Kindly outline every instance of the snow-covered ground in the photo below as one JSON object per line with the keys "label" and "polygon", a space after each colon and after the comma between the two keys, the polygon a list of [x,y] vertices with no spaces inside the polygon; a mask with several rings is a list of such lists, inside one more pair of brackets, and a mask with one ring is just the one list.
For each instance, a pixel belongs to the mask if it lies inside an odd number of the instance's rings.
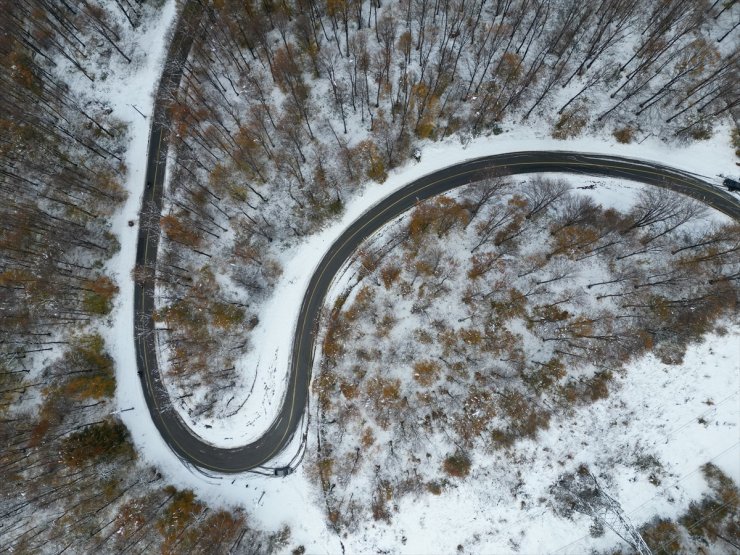
{"label": "snow-covered ground", "polygon": [[[610,490],[636,525],[656,512],[675,516],[706,487],[697,468],[709,459],[740,481],[738,437],[738,371],[740,328],[723,337],[711,337],[702,345],[691,347],[682,366],[668,368],[647,357],[624,375],[619,392],[564,421],[555,421],[537,443],[522,443],[518,448],[518,461],[477,461],[470,478],[439,497],[403,500],[399,523],[392,528],[370,528],[343,540],[350,553],[379,548],[414,552],[434,550],[452,551],[460,542],[476,551],[510,551],[515,541],[523,552],[551,551],[576,552],[615,542],[609,535],[598,541],[588,537],[588,520],[569,522],[553,517],[547,507],[537,505],[538,494],[563,470],[556,462],[570,454],[569,465],[587,461],[595,469],[617,466],[623,454],[639,444],[653,447],[667,464],[667,477],[660,488],[633,481],[628,468]],[[150,420],[136,371],[133,338],[133,283],[129,276],[134,264],[137,228],[126,223],[136,219],[143,189],[149,122],[137,112],[149,115],[166,48],[166,32],[175,17],[175,2],[170,0],[140,38],[149,55],[134,67],[113,68],[105,84],[93,93],[110,99],[117,117],[130,123],[130,141],[127,158],[129,199],[113,223],[122,248],[108,265],[121,290],[106,338],[117,364],[117,401],[121,417],[129,428],[141,458],[160,467],[168,480],[180,487],[190,487],[206,500],[247,506],[264,526],[274,528],[287,521],[293,531],[293,543],[303,543],[310,552],[338,552],[340,542],[325,526],[323,510],[315,486],[308,481],[302,468],[284,481],[249,474],[236,477],[209,477],[188,469],[169,451]],[[520,127],[494,137],[476,139],[464,145],[454,140],[425,145],[421,161],[393,171],[384,185],[368,185],[347,207],[342,219],[283,255],[284,273],[270,302],[266,303],[252,341],[254,348],[240,365],[260,368],[252,394],[238,415],[228,420],[198,422],[195,430],[210,442],[222,446],[238,445],[257,437],[269,424],[281,400],[296,317],[305,287],[320,257],[342,230],[373,204],[415,178],[457,162],[489,154],[529,150],[565,150],[630,156],[666,164],[717,180],[716,175],[734,173],[728,130],[717,129],[712,139],[681,148],[649,138],[641,144],[621,145],[612,140],[586,138],[563,142],[548,138],[548,130]],[[520,465],[526,465],[529,477],[518,495],[527,501],[524,509],[496,484],[500,470],[508,470],[510,479]],[[699,425],[700,416],[709,423]],[[316,448],[311,439],[307,449]]]}
{"label": "snow-covered ground", "polygon": [[[263,305],[259,316],[259,325],[252,331],[250,352],[237,362],[237,367],[248,376],[256,371],[256,377],[243,383],[246,391],[230,391],[238,399],[247,399],[243,407],[231,418],[193,419],[178,405],[182,415],[193,427],[199,435],[215,445],[226,447],[241,445],[257,438],[270,426],[285,393],[285,382],[292,343],[292,333],[305,289],[318,262],[335,239],[364,212],[391,193],[417,178],[453,164],[483,156],[508,152],[562,150],[624,156],[656,162],[694,173],[718,185],[722,182],[718,174],[732,174],[732,150],[727,139],[729,131],[718,131],[712,139],[679,149],[648,138],[643,144],[622,145],[613,140],[604,140],[592,137],[564,142],[549,138],[545,129],[517,128],[498,136],[476,139],[465,145],[453,140],[428,144],[419,163],[412,162],[391,174],[385,184],[368,184],[361,194],[348,203],[342,218],[297,246],[284,252],[281,261],[283,273],[270,300]],[[615,193],[612,198],[620,198],[622,193]]]}
{"label": "snow-covered ground", "polygon": [[[682,367],[667,367],[647,357],[625,374],[619,392],[566,420],[554,421],[539,442],[522,442],[513,458],[477,462],[469,479],[438,497],[404,500],[394,527],[376,526],[342,540],[351,553],[378,548],[412,553],[440,549],[451,552],[459,543],[484,552],[512,551],[514,541],[523,552],[580,552],[588,548],[612,545],[618,540],[612,534],[596,540],[588,535],[589,519],[564,520],[554,515],[549,507],[535,502],[564,469],[557,461],[568,460],[568,469],[586,461],[594,471],[622,466],[621,478],[608,492],[622,502],[624,510],[637,526],[657,513],[675,517],[706,488],[698,468],[710,459],[735,479],[740,479],[738,460],[738,344],[740,328],[723,337],[711,337],[702,345],[690,348]],[[318,489],[307,479],[303,467],[284,481],[252,475],[233,477],[208,477],[184,470],[181,463],[167,449],[148,418],[136,375],[123,371],[119,390],[127,392],[122,408],[135,407],[123,415],[144,458],[164,469],[169,480],[182,487],[190,487],[210,501],[251,506],[259,522],[273,530],[285,521],[292,527],[294,542],[304,544],[310,552],[338,552],[338,538],[327,528]],[[386,184],[369,186],[364,195],[349,206],[344,219],[286,256],[284,276],[260,320],[253,358],[268,358],[274,367],[285,373],[292,337],[285,329],[292,329],[303,292],[317,261],[342,229],[375,202],[412,179],[458,161],[490,153],[511,150],[560,149],[562,142],[525,138],[500,144],[498,140],[479,141],[464,148],[455,144],[428,146],[422,161],[391,176]],[[724,167],[728,149],[689,150],[691,158],[655,144],[652,151],[629,152],[629,148],[617,153],[647,158],[706,175]],[[627,208],[642,185],[616,180],[578,176],[570,180],[575,187],[597,182],[597,189],[581,191],[608,206]],[[635,474],[621,462],[624,453],[633,453],[638,447],[656,451],[665,464],[666,478],[658,489],[643,480],[631,481]],[[243,422],[234,419],[211,429],[200,428],[200,434],[217,444],[239,444],[240,440],[225,440],[216,434],[234,438]],[[521,465],[536,469],[512,499],[508,491]],[[569,150],[615,153],[614,145],[592,141],[579,146],[568,143]],[[260,433],[255,427],[242,435],[242,442]],[[264,403],[258,386],[250,402]],[[692,167],[680,162],[689,159],[705,162]],[[310,429],[308,449],[316,449]],[[271,406],[276,407],[281,397],[276,393]],[[341,290],[341,279],[334,287],[333,294]],[[698,424],[700,416],[711,423]],[[247,406],[242,414],[252,417]],[[521,499],[528,500],[522,510]]]}
{"label": "snow-covered ground", "polygon": [[[349,553],[381,549],[394,553],[454,552],[459,543],[470,553],[584,553],[593,548],[605,549],[620,542],[610,530],[601,539],[589,536],[590,519],[582,516],[569,520],[554,515],[548,490],[563,472],[573,472],[585,462],[594,474],[613,477],[615,481],[604,488],[620,503],[627,516],[637,527],[657,515],[676,518],[707,489],[699,467],[710,460],[735,480],[740,480],[740,442],[738,436],[740,393],[739,356],[740,328],[735,328],[728,336],[707,336],[705,343],[690,348],[682,365],[669,367],[649,356],[630,366],[625,375],[617,378],[619,389],[607,399],[577,411],[572,417],[551,420],[549,431],[541,432],[537,441],[522,441],[510,454],[475,461],[469,477],[438,496],[408,497],[401,500],[396,523],[390,527],[379,524],[344,540]],[[652,485],[631,464],[640,452],[654,453],[663,464],[665,473],[659,485]]]}
{"label": "snow-covered ground", "polygon": [[[598,540],[589,534],[590,518],[563,519],[554,512],[551,487],[563,473],[575,472],[582,463],[588,466],[637,527],[657,516],[676,518],[707,489],[699,468],[710,460],[735,480],[740,478],[738,427],[740,397],[739,328],[735,327],[727,336],[708,336],[703,344],[690,348],[681,366],[666,366],[650,355],[635,362],[616,378],[615,390],[608,399],[551,420],[548,431],[541,433],[536,441],[519,442],[511,452],[486,453],[475,450],[470,476],[461,482],[455,480],[440,495],[410,494],[395,501],[391,525],[366,519],[360,532],[350,533],[344,543],[349,552],[376,550],[392,553],[454,552],[459,544],[468,552],[577,553],[614,546],[620,541],[611,531]],[[615,180],[580,176],[566,178],[575,193],[589,196],[606,207],[629,210],[643,185]],[[350,490],[333,492],[342,507],[351,493],[361,509],[371,502],[362,492],[373,491],[372,477],[364,484],[352,477]],[[391,335],[404,335],[436,316],[432,315],[408,327],[408,313],[399,306]],[[352,281],[353,267],[343,270],[330,295],[328,306]],[[652,456],[660,462],[659,483],[651,483],[641,462]],[[711,211],[699,225],[709,221],[726,222],[727,217]],[[452,297],[449,312],[450,321],[456,321],[460,311]],[[336,370],[343,378],[352,379],[341,370],[352,367],[351,361],[340,363]],[[450,449],[443,440],[440,445],[427,445],[428,452]],[[344,440],[345,449],[353,450],[353,440]],[[374,248],[388,239],[382,237],[372,241]],[[389,341],[388,350],[397,350],[400,344]],[[385,446],[392,433],[377,442]],[[342,460],[338,449],[331,456],[336,460]],[[388,367],[388,376],[397,377],[392,367]],[[594,189],[579,189],[594,184]]]}
{"label": "snow-covered ground", "polygon": [[[112,228],[120,244],[120,250],[107,264],[107,270],[121,289],[115,307],[111,314],[111,323],[100,330],[116,363],[116,399],[121,418],[131,431],[135,444],[144,458],[148,458],[147,453],[154,455],[153,464],[160,455],[165,459],[172,456],[154,427],[149,417],[137,371],[133,337],[133,305],[134,284],[131,275],[135,263],[138,228],[138,215],[144,190],[148,143],[154,97],[159,81],[170,38],[168,33],[176,19],[176,0],[168,0],[157,14],[158,18],[147,21],[143,29],[132,34],[132,40],[137,40],[141,46],[137,50],[147,53],[145,57],[134,61],[133,65],[119,64],[111,69],[109,76],[104,83],[95,85],[90,94],[106,99],[114,110],[113,114],[129,125],[129,142],[125,162],[128,170],[125,187],[129,194],[123,208],[112,217]],[[153,450],[153,446],[160,446],[160,452]]]}

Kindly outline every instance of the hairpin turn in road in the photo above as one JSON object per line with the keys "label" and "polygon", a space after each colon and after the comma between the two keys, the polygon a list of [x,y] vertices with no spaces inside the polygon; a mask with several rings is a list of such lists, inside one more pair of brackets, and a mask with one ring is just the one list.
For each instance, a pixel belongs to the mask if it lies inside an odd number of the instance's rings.
{"label": "hairpin turn in road", "polygon": [[[290,442],[301,421],[308,398],[313,362],[315,327],[327,292],[335,274],[366,238],[420,201],[473,182],[494,172],[498,175],[550,172],[584,174],[625,179],[670,189],[695,198],[740,221],[740,203],[737,198],[688,173],[657,164],[613,156],[567,152],[515,152],[484,157],[464,162],[435,172],[410,183],[370,208],[341,234],[317,265],[304,296],[294,334],[293,347],[286,391],[276,418],[266,432],[254,442],[235,448],[220,448],[209,443],[194,433],[175,410],[163,384],[157,357],[154,335],[154,282],[150,279],[135,284],[134,333],[138,369],[151,418],[165,441],[180,458],[203,470],[225,473],[240,473],[264,466]],[[155,104],[150,136],[145,188],[140,219],[136,263],[139,267],[154,268],[156,264],[160,232],[158,222],[161,213],[168,133],[165,92],[177,88],[192,40],[192,22],[200,19],[200,13],[184,10],[191,19],[189,27],[182,25],[183,16],[175,32]]]}

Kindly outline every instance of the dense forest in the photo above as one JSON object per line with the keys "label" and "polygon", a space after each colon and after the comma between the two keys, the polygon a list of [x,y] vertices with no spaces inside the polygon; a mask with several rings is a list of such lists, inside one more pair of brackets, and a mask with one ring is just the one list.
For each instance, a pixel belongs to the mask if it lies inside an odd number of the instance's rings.
{"label": "dense forest", "polygon": [[287,528],[271,536],[253,528],[244,510],[213,509],[190,492],[168,485],[158,470],[139,460],[126,427],[117,416],[115,367],[98,327],[105,326],[119,288],[106,271],[106,263],[119,247],[109,221],[125,199],[127,126],[114,118],[108,105],[85,95],[85,88],[106,81],[106,67],[116,57],[128,64],[143,55],[128,38],[157,13],[159,2],[54,2],[33,0],[2,2],[0,24],[0,187],[3,195],[0,210],[0,435],[3,447],[0,457],[0,551],[18,553],[187,552],[191,553],[270,552],[289,541]]}
{"label": "dense forest", "polygon": [[[338,532],[359,530],[373,521],[393,522],[404,496],[439,495],[469,475],[474,462],[496,475],[476,478],[484,491],[492,480],[509,486],[522,461],[516,446],[589,406],[610,397],[629,364],[650,352],[670,367],[681,364],[687,344],[699,341],[709,331],[737,320],[740,234],[737,223],[710,223],[700,203],[661,189],[643,188],[628,212],[602,206],[566,181],[534,176],[526,180],[495,177],[423,203],[381,236],[367,240],[353,264],[352,277],[333,303],[323,338],[321,367],[313,386],[319,403],[317,451],[312,454],[312,473],[325,492],[327,519]],[[595,493],[586,468],[579,487],[564,488],[565,477],[552,487],[552,498],[537,500],[573,513],[573,496],[587,515],[588,496]],[[691,509],[731,538],[737,538],[737,513],[733,506],[712,514],[716,506]],[[654,460],[643,469],[660,475],[660,464],[646,447],[632,453],[630,436],[625,432],[622,462]],[[736,500],[738,492],[731,479],[724,476],[726,496]]]}
{"label": "dense forest", "polygon": [[[369,182],[381,183],[425,141],[503,135],[513,126],[529,126],[550,137],[607,136],[626,144],[654,136],[676,144],[707,139],[737,119],[738,4],[719,0],[434,0],[326,0],[188,0],[177,9],[203,12],[190,32],[195,41],[178,90],[171,91],[166,115],[172,144],[164,213],[143,205],[140,224],[162,227],[163,246],[156,268],[134,268],[131,279],[157,279],[158,340],[169,386],[189,414],[216,418],[229,413],[227,390],[250,382],[250,370],[239,367],[261,308],[280,276],[283,254],[342,213],[347,200]],[[101,98],[86,91],[105,85],[112,67],[135,67],[147,52],[135,38],[162,9],[161,0],[2,0],[0,24],[0,358],[0,432],[5,448],[0,456],[0,549],[17,552],[269,552],[289,545],[289,529],[268,534],[254,527],[246,511],[210,507],[191,492],[168,485],[158,470],[140,461],[114,400],[117,369],[101,333],[117,301],[118,287],[107,266],[120,247],[110,221],[126,200],[128,127]],[[609,388],[608,368],[571,385],[562,382],[562,366],[575,364],[582,344],[623,362],[627,351],[682,345],[709,327],[715,315],[734,306],[737,246],[727,238],[737,230],[708,229],[699,237],[675,232],[700,211],[696,205],[648,195],[631,214],[609,213],[568,196],[559,184],[543,183],[528,197],[506,197],[502,180],[493,198],[476,188],[464,199],[444,198],[418,209],[408,233],[407,260],[382,275],[380,265],[369,274],[388,291],[410,281],[411,290],[446,287],[437,273],[450,261],[443,248],[427,245],[462,227],[480,241],[467,272],[472,285],[459,294],[493,299],[483,284],[500,270],[502,250],[515,249],[517,234],[530,225],[549,237],[550,252],[526,253],[512,270],[528,283],[489,307],[481,319],[523,319],[558,351],[538,367],[524,367],[514,337],[507,352],[522,386],[507,393],[511,412],[528,411],[527,399],[549,396],[560,404],[587,402]],[[507,306],[526,297],[535,275],[556,283],[569,276],[568,263],[592,248],[631,260],[659,251],[665,256],[633,273],[616,264],[611,277],[631,311],[577,317],[559,306],[529,305],[507,316]],[[519,430],[511,419],[487,420],[469,429],[461,407],[459,432],[494,434],[502,447],[546,425],[546,413]],[[316,394],[372,395],[371,404],[400,392],[353,390],[328,373],[320,377]],[[420,360],[418,384],[427,387],[454,369]],[[483,338],[440,329],[452,354]],[[344,354],[339,336],[324,344],[328,363]],[[465,458],[452,452],[446,473],[463,472]],[[706,280],[694,288],[686,277],[699,266]],[[319,483],[326,484],[333,465],[324,466],[317,462]],[[641,334],[629,326],[637,318],[652,331]],[[537,211],[538,195],[558,197]],[[336,527],[350,526],[332,512],[328,518]],[[391,513],[378,505],[381,519]]]}
{"label": "dense forest", "polygon": [[224,1],[200,4],[205,10],[181,87],[172,97],[173,169],[162,225],[165,239],[158,272],[160,341],[173,395],[181,399],[181,410],[195,418],[218,418],[233,413],[233,398],[222,394],[225,389],[252,383],[253,368],[239,367],[239,356],[250,349],[250,331],[259,324],[259,311],[281,274],[283,253],[339,215],[348,199],[367,181],[383,182],[389,170],[408,161],[416,144],[453,137],[465,142],[476,136],[502,134],[511,126],[527,126],[561,140],[584,135],[609,136],[624,144],[655,136],[676,144],[706,139],[737,114],[737,4],[688,0],[601,0],[593,4],[574,0],[410,0],[391,2],[345,0],[244,2]]}

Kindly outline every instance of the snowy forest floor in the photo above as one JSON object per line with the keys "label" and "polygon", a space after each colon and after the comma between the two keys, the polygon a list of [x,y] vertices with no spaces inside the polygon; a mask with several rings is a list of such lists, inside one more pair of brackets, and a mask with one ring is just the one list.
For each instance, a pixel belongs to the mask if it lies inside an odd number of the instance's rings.
{"label": "snowy forest floor", "polygon": [[[703,344],[690,347],[681,366],[666,366],[650,355],[637,361],[617,377],[614,392],[607,398],[564,418],[553,419],[537,440],[525,440],[504,456],[478,459],[467,479],[455,482],[438,496],[430,493],[402,499],[392,525],[373,521],[340,539],[351,553],[379,549],[395,552],[453,551],[461,544],[475,552],[554,552],[580,552],[591,548],[605,549],[619,542],[611,531],[597,539],[588,534],[592,519],[582,516],[567,519],[557,515],[546,499],[549,487],[559,475],[584,463],[607,484],[609,495],[619,500],[626,515],[638,526],[658,515],[676,518],[708,488],[699,468],[710,460],[735,480],[740,480],[737,439],[739,382],[737,348],[740,328],[730,325],[725,336],[709,335]],[[141,447],[143,454],[169,469],[170,478],[214,501],[255,507],[255,516],[266,529],[275,529],[283,522],[290,524],[295,542],[305,545],[309,552],[337,553],[339,539],[326,525],[322,497],[314,477],[305,465],[284,481],[251,476],[233,478],[205,477],[183,472],[158,438],[148,435]],[[292,322],[314,263],[338,232],[373,202],[417,176],[462,159],[500,150],[523,150],[557,146],[614,153],[614,146],[593,140],[567,144],[535,140],[482,141],[464,148],[460,145],[430,145],[419,165],[411,165],[380,187],[375,185],[347,209],[344,219],[286,255],[284,276],[260,321],[264,331],[254,358],[277,352],[286,364],[292,337],[285,333],[286,321]],[[658,146],[624,147],[626,155],[637,154],[688,170],[685,160],[702,161],[701,167],[690,168],[705,175],[727,171],[727,150],[700,144],[684,152]],[[626,209],[641,186],[631,183],[582,177],[566,179],[574,186],[597,184],[592,197],[603,205]],[[201,429],[205,437],[220,445],[244,425],[233,420],[205,422],[215,427]],[[279,390],[269,400],[255,387],[254,402],[270,405],[280,401]],[[327,303],[329,307],[347,282],[340,277]],[[315,453],[315,422],[310,423],[308,453]],[[136,430],[152,426],[136,419]],[[277,376],[258,377],[280,383]],[[145,436],[134,433],[136,443]]]}
{"label": "snowy forest floor", "polygon": [[[518,151],[559,150],[619,155],[657,162],[697,174],[720,187],[722,175],[733,175],[733,153],[729,141],[729,130],[719,129],[711,139],[682,147],[649,138],[642,144],[619,145],[613,138],[587,137],[565,141],[551,139],[545,127],[512,127],[499,136],[483,137],[464,143],[454,138],[424,146],[421,162],[409,161],[406,165],[390,173],[387,181],[382,184],[370,183],[348,200],[340,218],[328,224],[318,232],[299,241],[288,244],[279,250],[276,261],[283,270],[270,295],[263,299],[255,299],[233,284],[228,277],[229,268],[220,269],[214,261],[210,266],[229,296],[241,303],[249,303],[251,313],[259,324],[250,332],[249,349],[234,361],[237,376],[234,382],[221,397],[217,410],[203,415],[198,410],[199,403],[212,393],[206,380],[195,386],[191,382],[174,379],[166,381],[172,398],[180,399],[175,405],[185,421],[203,437],[215,445],[226,447],[241,445],[256,438],[269,427],[284,394],[292,337],[286,330],[294,328],[303,294],[316,265],[327,248],[346,227],[372,205],[416,178],[453,164],[481,156]],[[167,369],[168,348],[162,347],[160,359]],[[161,307],[167,289],[158,286]]]}
{"label": "snowy forest floor", "polygon": [[[567,419],[551,421],[550,429],[534,441],[524,441],[508,456],[475,464],[469,477],[438,495],[404,499],[393,526],[375,522],[341,539],[349,553],[380,549],[407,552],[454,551],[459,544],[473,551],[508,552],[517,548],[522,552],[576,552],[615,545],[615,536],[608,533],[600,539],[588,536],[589,518],[562,519],[538,501],[558,474],[583,462],[612,474],[609,490],[637,526],[657,514],[676,516],[707,489],[698,467],[710,460],[739,481],[737,430],[738,420],[738,327],[730,327],[726,336],[710,335],[703,344],[690,347],[682,366],[667,367],[649,357],[635,363],[618,379],[620,387],[607,399],[586,408]],[[462,143],[456,138],[423,145],[421,163],[410,162],[391,173],[384,185],[371,184],[347,202],[341,219],[280,254],[283,273],[270,298],[260,307],[249,353],[237,362],[243,380],[227,394],[245,402],[239,412],[229,419],[218,413],[209,418],[188,420],[203,437],[220,446],[238,445],[258,436],[269,424],[282,396],[282,378],[287,370],[293,325],[302,294],[316,262],[335,236],[370,205],[412,179],[461,160],[487,154],[521,150],[554,149],[620,154],[653,160],[698,173],[719,183],[718,174],[731,175],[735,170],[728,129],[718,128],[711,139],[680,148],[649,137],[642,144],[620,145],[612,138],[587,137],[566,141],[551,140],[549,128],[505,126],[501,135]],[[107,266],[121,288],[110,328],[103,328],[116,360],[118,387],[115,400],[143,461],[158,465],[171,483],[192,489],[207,501],[249,507],[263,526],[274,531],[285,521],[292,527],[294,543],[303,543],[309,552],[339,552],[339,538],[326,527],[321,492],[302,466],[295,475],[281,481],[254,476],[208,477],[184,468],[164,444],[149,419],[135,369],[131,331],[132,286],[129,277],[135,250],[135,229],[126,225],[137,214],[148,123],[134,111],[132,104],[144,110],[158,74],[157,60],[151,57],[137,74],[137,86],[119,79],[120,89],[96,92],[112,101],[117,115],[130,122],[132,142],[127,156],[129,199],[113,223],[122,248]],[[649,484],[647,475],[631,466],[624,453],[635,454],[641,449],[651,450],[663,465],[660,485]],[[161,24],[174,17],[174,6],[168,2]],[[621,193],[612,188],[609,196],[620,199]],[[307,447],[309,452],[317,448],[312,438]],[[172,388],[173,397],[184,393]],[[626,419],[629,425],[613,425]],[[308,437],[316,438],[313,426]]]}

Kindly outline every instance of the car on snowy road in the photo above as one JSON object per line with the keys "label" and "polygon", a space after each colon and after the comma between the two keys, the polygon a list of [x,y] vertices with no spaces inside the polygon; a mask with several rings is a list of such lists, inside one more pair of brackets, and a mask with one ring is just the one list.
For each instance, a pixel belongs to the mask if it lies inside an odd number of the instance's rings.
{"label": "car on snowy road", "polygon": [[740,191],[740,182],[736,180],[729,178],[725,178],[723,181],[723,185],[730,191]]}

